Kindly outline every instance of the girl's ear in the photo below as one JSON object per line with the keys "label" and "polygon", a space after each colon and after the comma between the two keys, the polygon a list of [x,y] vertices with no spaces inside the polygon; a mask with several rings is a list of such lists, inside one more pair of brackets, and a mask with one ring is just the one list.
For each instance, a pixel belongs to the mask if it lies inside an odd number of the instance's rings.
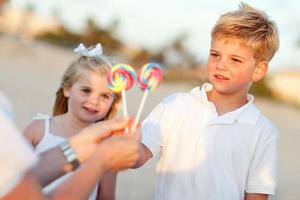
{"label": "girl's ear", "polygon": [[63,89],[63,93],[66,98],[68,98],[70,95],[70,88],[68,87],[64,87]]}
{"label": "girl's ear", "polygon": [[263,79],[267,72],[268,68],[268,63],[265,61],[261,61],[263,62],[258,63],[255,68],[254,72],[252,76],[252,80],[253,82],[257,82]]}

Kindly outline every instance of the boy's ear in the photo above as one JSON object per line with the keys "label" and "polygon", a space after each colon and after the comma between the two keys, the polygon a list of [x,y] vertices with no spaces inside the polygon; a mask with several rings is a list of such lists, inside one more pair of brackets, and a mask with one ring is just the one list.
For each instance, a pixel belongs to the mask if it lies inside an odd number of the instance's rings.
{"label": "boy's ear", "polygon": [[253,82],[257,82],[264,78],[265,74],[266,75],[268,68],[268,63],[265,61],[261,61],[263,62],[258,63],[255,68],[254,72],[252,76],[252,80]]}
{"label": "boy's ear", "polygon": [[70,88],[68,87],[64,87],[63,89],[63,93],[66,98],[68,98],[70,95]]}

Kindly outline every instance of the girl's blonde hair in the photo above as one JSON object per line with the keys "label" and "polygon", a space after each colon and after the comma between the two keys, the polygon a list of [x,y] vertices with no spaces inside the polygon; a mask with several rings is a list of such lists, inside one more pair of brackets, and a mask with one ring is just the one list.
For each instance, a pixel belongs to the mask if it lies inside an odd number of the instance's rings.
{"label": "girl's blonde hair", "polygon": [[[73,84],[77,81],[82,71],[82,70],[86,69],[94,71],[102,75],[106,75],[110,73],[110,70],[113,64],[110,59],[102,55],[98,56],[89,57],[81,55],[72,63],[70,65],[66,70],[62,78],[59,89],[57,90],[56,95],[55,103],[53,109],[53,116],[61,115],[68,112],[68,98],[64,96],[64,91],[63,93],[64,88],[71,88]],[[112,104],[110,109],[103,120],[110,119],[116,115],[120,105],[121,99],[121,95],[117,92],[114,97],[114,100]]]}
{"label": "girl's blonde hair", "polygon": [[279,45],[279,39],[277,27],[274,21],[269,19],[265,12],[257,10],[250,6],[244,3],[241,3],[238,10],[226,13],[219,18],[212,30],[211,34],[212,40],[217,39],[231,38],[240,39],[244,41],[247,46],[253,50],[256,61],[265,61],[269,62],[272,58],[278,49]]}

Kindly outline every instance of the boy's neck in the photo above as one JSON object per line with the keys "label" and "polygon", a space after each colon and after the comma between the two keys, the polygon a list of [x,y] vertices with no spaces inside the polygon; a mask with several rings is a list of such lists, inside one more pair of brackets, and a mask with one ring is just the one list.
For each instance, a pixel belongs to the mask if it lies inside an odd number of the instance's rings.
{"label": "boy's neck", "polygon": [[226,114],[226,113],[234,110],[244,105],[248,102],[247,95],[247,93],[228,94],[226,94],[220,93],[213,89],[212,91],[207,92],[207,96],[208,100],[214,104],[216,108],[219,117],[220,116]]}

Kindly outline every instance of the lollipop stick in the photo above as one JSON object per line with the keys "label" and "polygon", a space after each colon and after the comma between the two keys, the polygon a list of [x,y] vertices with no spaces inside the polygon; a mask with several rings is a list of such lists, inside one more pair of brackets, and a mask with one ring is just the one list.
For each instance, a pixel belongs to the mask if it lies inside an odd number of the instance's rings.
{"label": "lollipop stick", "polygon": [[133,125],[133,129],[135,129],[138,123],[143,109],[147,96],[149,92],[150,91],[146,90],[145,91],[142,98],[137,114]]}
{"label": "lollipop stick", "polygon": [[[121,94],[122,96],[122,102],[123,114],[126,118],[128,116],[127,107],[126,95],[125,90],[122,90]],[[129,130],[127,126],[125,129],[125,133],[127,133]]]}
{"label": "lollipop stick", "polygon": [[127,108],[127,104],[125,90],[122,90],[121,94],[122,96],[122,102],[123,114],[126,118],[128,115]]}

